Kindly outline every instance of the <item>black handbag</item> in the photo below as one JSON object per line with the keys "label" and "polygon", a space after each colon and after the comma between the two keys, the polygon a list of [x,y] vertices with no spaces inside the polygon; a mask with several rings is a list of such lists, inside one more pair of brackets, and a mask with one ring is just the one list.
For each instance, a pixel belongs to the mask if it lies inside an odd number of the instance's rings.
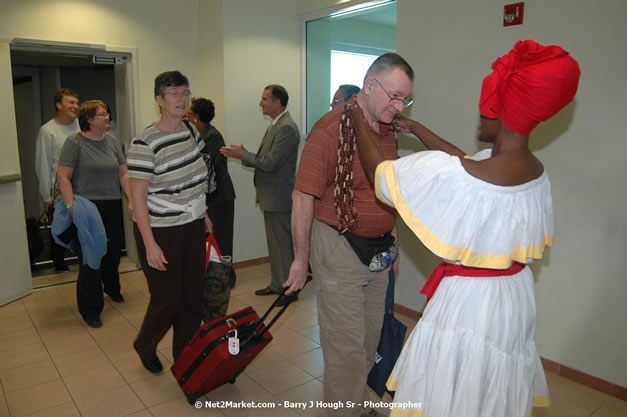
{"label": "black handbag", "polygon": [[[208,171],[206,181],[208,186],[207,195],[214,193],[217,189],[217,179],[215,166],[215,162],[211,155],[207,152],[201,151],[200,153],[206,166]],[[189,121],[184,119],[183,122],[190,132],[190,133],[193,138],[197,143],[202,141],[203,145],[203,149],[207,146],[201,138],[197,139],[194,131]]]}
{"label": "black handbag", "polygon": [[381,398],[386,391],[386,383],[402,350],[407,327],[394,316],[394,269],[390,267],[389,276],[389,282],[387,290],[384,320],[379,343],[375,357],[375,363],[368,375],[367,383]]}
{"label": "black handbag", "polygon": [[37,258],[44,248],[44,243],[43,239],[41,235],[40,225],[45,214],[44,212],[38,219],[31,217],[26,217],[26,227],[28,244],[30,263],[33,264]]}

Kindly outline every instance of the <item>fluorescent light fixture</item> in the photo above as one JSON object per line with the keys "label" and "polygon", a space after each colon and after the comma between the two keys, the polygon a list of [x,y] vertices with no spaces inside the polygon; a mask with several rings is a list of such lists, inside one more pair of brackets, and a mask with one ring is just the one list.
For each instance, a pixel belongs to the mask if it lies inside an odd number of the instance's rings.
{"label": "fluorescent light fixture", "polygon": [[371,1],[358,4],[347,8],[335,13],[330,14],[328,18],[332,19],[341,17],[345,17],[353,13],[360,12],[373,9],[391,4],[396,2],[396,0],[387,0],[383,1]]}

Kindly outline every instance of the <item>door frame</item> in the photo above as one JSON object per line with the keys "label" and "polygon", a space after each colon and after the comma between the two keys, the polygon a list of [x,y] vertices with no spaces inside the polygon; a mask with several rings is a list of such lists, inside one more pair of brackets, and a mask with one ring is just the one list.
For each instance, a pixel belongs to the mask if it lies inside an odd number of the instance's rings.
{"label": "door frame", "polygon": [[[12,48],[46,52],[55,51],[69,53],[96,54],[100,56],[124,55],[124,71],[116,71],[116,105],[121,105],[128,115],[128,122],[119,127],[120,136],[131,139],[137,135],[137,118],[139,114],[139,92],[135,85],[139,78],[137,62],[138,48],[50,41],[0,37],[0,93],[4,110],[0,116],[5,135],[0,150],[5,156],[0,156],[1,176],[15,178],[21,178],[15,116],[10,52]],[[18,180],[9,184],[0,184],[0,221],[3,231],[3,237],[0,242],[0,260],[3,264],[6,276],[0,281],[0,306],[32,293],[32,277],[28,252],[28,245],[24,223],[25,213],[21,185]],[[128,257],[139,266],[135,242],[132,233],[132,223],[124,216],[125,237]],[[125,92],[126,99],[119,100],[119,92]]]}

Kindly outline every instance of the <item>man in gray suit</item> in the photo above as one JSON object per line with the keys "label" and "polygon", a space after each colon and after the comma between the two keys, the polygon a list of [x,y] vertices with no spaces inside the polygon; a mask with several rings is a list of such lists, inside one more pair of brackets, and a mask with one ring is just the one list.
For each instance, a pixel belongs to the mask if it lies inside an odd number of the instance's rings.
{"label": "man in gray suit", "polygon": [[[277,85],[269,85],[264,90],[259,104],[263,114],[271,117],[271,123],[263,138],[256,154],[246,150],[243,145],[233,145],[221,148],[221,153],[227,157],[240,159],[243,165],[254,167],[254,182],[256,189],[256,200],[263,212],[272,274],[271,283],[265,288],[255,291],[255,295],[264,295],[279,294],[282,290],[283,283],[287,280],[291,263],[293,259],[293,250],[291,232],[292,193],[294,185],[300,135],[298,127],[287,112],[288,94],[284,87]],[[278,305],[284,305],[288,300],[283,298]]]}

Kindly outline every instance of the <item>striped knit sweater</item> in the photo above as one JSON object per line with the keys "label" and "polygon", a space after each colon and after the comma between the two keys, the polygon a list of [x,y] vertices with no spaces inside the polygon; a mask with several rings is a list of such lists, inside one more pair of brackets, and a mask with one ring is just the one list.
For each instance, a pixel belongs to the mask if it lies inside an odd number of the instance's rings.
{"label": "striped knit sweater", "polygon": [[128,151],[127,160],[130,179],[148,180],[148,205],[151,227],[165,227],[181,225],[196,220],[189,212],[173,209],[160,204],[160,200],[179,205],[184,205],[193,200],[204,199],[207,191],[207,169],[199,150],[205,145],[194,138],[201,138],[193,126],[195,137],[192,136],[190,130],[183,126],[182,130],[175,133],[166,133],[159,130],[155,125],[151,125],[132,141]]}

